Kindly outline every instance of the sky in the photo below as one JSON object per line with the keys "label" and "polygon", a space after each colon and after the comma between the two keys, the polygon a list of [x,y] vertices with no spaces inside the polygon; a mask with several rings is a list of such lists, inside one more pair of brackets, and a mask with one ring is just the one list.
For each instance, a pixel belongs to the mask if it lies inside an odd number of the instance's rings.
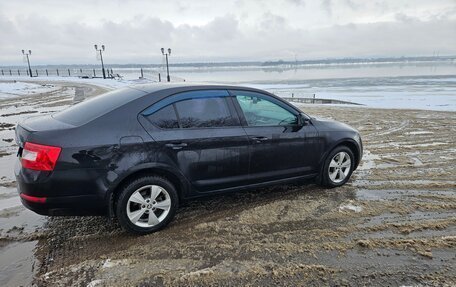
{"label": "sky", "polygon": [[260,61],[273,60],[298,60],[355,57],[367,57],[456,55],[456,0],[265,0],[261,1],[243,0],[212,1],[208,0],[168,0],[164,1],[148,0],[79,0],[75,1],[59,0],[0,0],[0,65],[21,65],[23,61],[21,49],[32,50],[31,61],[35,64],[94,64],[97,60],[93,44],[105,44],[106,50],[103,55],[106,63],[125,64],[129,63],[156,64],[162,62],[161,47],[173,49],[169,61],[182,62]]}

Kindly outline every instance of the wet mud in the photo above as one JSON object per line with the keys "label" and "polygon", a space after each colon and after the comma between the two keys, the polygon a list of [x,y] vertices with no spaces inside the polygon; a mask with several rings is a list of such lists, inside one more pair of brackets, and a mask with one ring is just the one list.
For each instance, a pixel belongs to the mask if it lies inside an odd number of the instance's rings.
{"label": "wet mud", "polygon": [[16,153],[18,148],[15,142],[15,125],[21,120],[27,117],[49,113],[60,110],[79,100],[75,98],[75,89],[82,89],[86,97],[94,96],[105,91],[101,88],[89,85],[69,83],[52,84],[53,88],[50,92],[32,94],[27,96],[21,95],[14,97],[0,100],[0,222],[0,286],[31,286],[38,271],[40,264],[35,254],[38,241],[46,238],[43,227],[47,221],[46,217],[39,216],[23,207],[17,194],[14,173],[14,166],[17,160]]}
{"label": "wet mud", "polygon": [[[260,286],[270,285],[301,286],[456,286],[456,146],[455,141],[456,113],[406,110],[382,110],[361,108],[302,105],[300,109],[314,116],[330,118],[348,123],[360,131],[364,140],[365,155],[360,166],[349,183],[342,187],[326,190],[309,181],[224,195],[183,203],[174,220],[165,230],[145,236],[131,236],[122,231],[116,221],[101,217],[59,217],[49,218],[36,215],[7,200],[14,200],[14,179],[9,171],[14,155],[1,156],[2,186],[0,192],[0,202],[6,202],[0,214],[0,251],[6,254],[18,244],[29,244],[22,249],[32,255],[22,272],[29,275],[27,281],[37,286]],[[1,268],[0,286],[23,281],[13,277],[10,265]],[[7,153],[15,150],[14,143],[2,142],[2,150]],[[3,138],[14,138],[7,128],[0,131]],[[24,111],[39,110],[41,104],[37,102],[37,108],[24,107]],[[11,110],[5,111],[2,103],[0,114],[11,114]],[[60,98],[61,104],[71,100],[69,96]],[[52,110],[62,107],[50,105],[42,109]],[[2,123],[11,123],[2,116]],[[2,256],[0,264],[5,264]]]}

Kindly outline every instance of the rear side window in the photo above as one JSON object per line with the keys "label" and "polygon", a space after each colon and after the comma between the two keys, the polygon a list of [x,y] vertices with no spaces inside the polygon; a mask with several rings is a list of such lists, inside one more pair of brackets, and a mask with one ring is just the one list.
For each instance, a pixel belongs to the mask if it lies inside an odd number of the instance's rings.
{"label": "rear side window", "polygon": [[153,124],[162,129],[170,129],[179,128],[179,124],[178,121],[173,105],[169,105],[161,109],[147,117]]}
{"label": "rear side window", "polygon": [[236,122],[231,115],[226,99],[221,97],[216,97],[212,98],[191,99],[182,101],[175,103],[180,122],[182,128],[216,127],[232,126],[236,125]]}
{"label": "rear side window", "polygon": [[235,110],[234,104],[229,98],[230,94],[225,90],[197,90],[178,93],[165,98],[156,103],[144,110],[141,114],[157,127],[162,129],[187,128],[208,128],[219,127],[240,126],[240,121]]}
{"label": "rear side window", "polygon": [[144,95],[146,92],[128,88],[124,88],[95,97],[77,104],[53,115],[54,118],[60,121],[77,126],[82,125],[119,107]]}

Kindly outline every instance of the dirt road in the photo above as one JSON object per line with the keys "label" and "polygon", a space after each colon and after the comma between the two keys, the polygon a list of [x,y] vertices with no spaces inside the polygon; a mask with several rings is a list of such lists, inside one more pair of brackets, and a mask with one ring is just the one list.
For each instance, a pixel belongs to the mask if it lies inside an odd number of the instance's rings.
{"label": "dirt road", "polygon": [[[246,285],[257,286],[271,285],[302,286],[352,286],[365,285],[388,286],[413,285],[456,286],[456,113],[404,110],[379,110],[362,108],[315,106],[301,106],[305,112],[315,116],[331,118],[345,122],[360,130],[365,144],[365,155],[361,165],[348,184],[340,188],[325,190],[311,183],[300,183],[226,195],[185,203],[169,227],[157,233],[140,237],[126,235],[116,223],[100,217],[71,217],[49,218],[41,217],[18,207],[2,210],[0,216],[0,250],[7,252],[17,244],[34,264],[31,279],[37,286],[181,286],[209,285],[232,286]],[[0,199],[13,199],[15,181],[10,177],[15,146],[12,141],[0,150],[7,155],[0,158],[2,175]],[[31,104],[21,98],[20,102],[29,105],[30,111],[37,110],[41,103]],[[9,123],[2,115],[2,129],[10,129]],[[10,133],[2,132],[2,140],[11,138]],[[5,284],[19,281],[11,276]],[[0,108],[3,114],[5,107],[3,102]],[[62,97],[62,102],[71,99]]]}

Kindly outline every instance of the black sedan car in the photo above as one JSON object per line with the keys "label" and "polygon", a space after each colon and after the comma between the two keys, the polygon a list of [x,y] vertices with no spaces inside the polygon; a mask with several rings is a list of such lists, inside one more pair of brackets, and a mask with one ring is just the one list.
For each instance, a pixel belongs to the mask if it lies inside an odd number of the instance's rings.
{"label": "black sedan car", "polygon": [[358,165],[362,156],[362,145],[359,132],[342,123],[312,118],[279,97],[258,89],[226,85],[149,84],[129,87],[108,93],[75,105],[57,114],[29,118],[17,126],[16,137],[19,148],[15,171],[20,197],[26,207],[41,215],[89,215],[104,214],[117,217],[123,228],[134,233],[143,234],[156,231],[165,226],[172,220],[180,201],[207,195],[286,182],[306,178],[315,178],[319,184],[329,188],[344,185]]}

